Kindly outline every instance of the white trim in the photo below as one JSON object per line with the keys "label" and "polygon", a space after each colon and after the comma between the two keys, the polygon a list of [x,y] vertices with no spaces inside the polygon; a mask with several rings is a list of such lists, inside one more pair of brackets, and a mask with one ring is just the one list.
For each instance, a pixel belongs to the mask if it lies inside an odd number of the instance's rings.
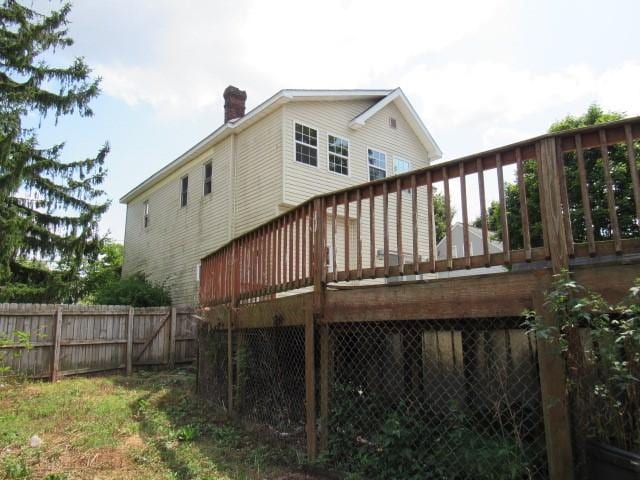
{"label": "white trim", "polygon": [[[326,146],[327,160],[327,171],[331,174],[336,175],[342,177],[350,178],[352,173],[351,156],[351,143],[349,139],[342,136],[327,132],[326,135],[327,142]],[[341,158],[345,158],[343,155],[330,152],[329,147],[330,142],[329,141],[330,136],[343,140],[347,142],[347,173],[346,175],[342,173],[333,171],[330,168],[330,154],[336,155]]]}
{"label": "white trim", "polygon": [[370,118],[392,102],[395,102],[399,109],[425,148],[430,154],[431,160],[436,160],[442,157],[442,152],[430,133],[400,87],[396,89],[359,115],[354,118],[349,124],[349,127],[355,130],[362,128]]}
{"label": "white trim", "polygon": [[[383,149],[369,147],[367,146],[365,151],[366,165],[366,174],[368,181],[373,181],[370,176],[369,166],[372,166],[369,162],[369,150],[384,154],[385,158],[385,178],[389,178],[388,171],[388,161],[389,155]],[[373,165],[374,168],[382,169]]]}
{"label": "white trim", "polygon": [[278,92],[250,111],[246,115],[239,119],[222,125],[170,163],[153,174],[121,197],[119,201],[123,204],[128,203],[149,188],[173,173],[196,156],[219,141],[225,138],[235,131],[239,132],[250,126],[255,122],[274,111],[282,105],[299,99],[303,101],[320,101],[360,99],[364,98],[379,99],[391,94],[392,90],[285,90]]}
{"label": "white trim", "polygon": [[148,199],[143,201],[143,229],[147,229],[149,225],[149,214],[150,210],[149,205],[149,201]]}
{"label": "white trim", "polygon": [[[321,168],[320,167],[320,129],[303,122],[294,119],[292,125],[293,152],[293,163],[297,165],[301,165],[317,169]],[[316,139],[317,143],[316,147],[300,142],[303,145],[307,146],[311,148],[316,148],[316,154],[317,152],[316,161],[316,165],[314,165],[303,162],[298,161],[296,157],[296,142],[297,144],[295,125],[297,124],[312,129],[316,131]]]}

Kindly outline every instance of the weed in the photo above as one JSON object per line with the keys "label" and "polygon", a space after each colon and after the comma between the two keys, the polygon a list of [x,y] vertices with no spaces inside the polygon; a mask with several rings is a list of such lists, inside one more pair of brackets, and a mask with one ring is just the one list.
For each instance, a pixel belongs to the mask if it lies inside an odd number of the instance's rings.
{"label": "weed", "polygon": [[12,457],[9,457],[4,460],[4,464],[3,464],[5,476],[9,479],[21,479],[28,478],[30,474],[29,468],[28,468],[24,459],[20,459]]}

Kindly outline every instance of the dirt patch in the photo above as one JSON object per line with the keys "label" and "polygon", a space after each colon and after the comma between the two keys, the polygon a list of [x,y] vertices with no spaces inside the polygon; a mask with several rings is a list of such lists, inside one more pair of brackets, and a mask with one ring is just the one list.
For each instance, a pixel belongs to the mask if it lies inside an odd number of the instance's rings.
{"label": "dirt patch", "polygon": [[137,433],[126,438],[124,442],[124,446],[128,449],[132,448],[137,449],[142,449],[146,448],[146,445],[143,439]]}

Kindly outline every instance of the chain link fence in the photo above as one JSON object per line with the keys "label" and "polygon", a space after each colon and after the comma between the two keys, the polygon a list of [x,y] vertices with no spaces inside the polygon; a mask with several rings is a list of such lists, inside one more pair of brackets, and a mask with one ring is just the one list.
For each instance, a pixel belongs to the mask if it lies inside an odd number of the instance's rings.
{"label": "chain link fence", "polygon": [[442,479],[547,478],[546,456],[535,343],[520,327],[521,318],[369,323],[333,325],[329,328],[330,386],[326,460],[341,470],[365,478],[427,478]]}
{"label": "chain link fence", "polygon": [[[547,478],[545,442],[535,340],[521,328],[522,318],[489,318],[441,321],[366,322],[330,325],[316,328],[315,360],[320,461],[326,466],[356,478],[513,479]],[[285,440],[301,450],[305,449],[305,326],[276,326],[233,330],[233,413],[266,434]],[[206,343],[200,343],[200,391],[224,407],[227,403],[227,330],[209,330]]]}

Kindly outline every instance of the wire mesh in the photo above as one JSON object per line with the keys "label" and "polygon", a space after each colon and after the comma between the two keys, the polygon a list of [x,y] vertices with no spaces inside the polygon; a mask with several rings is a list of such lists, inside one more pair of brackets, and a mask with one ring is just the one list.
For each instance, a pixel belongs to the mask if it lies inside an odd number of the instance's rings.
{"label": "wire mesh", "polygon": [[303,326],[283,327],[274,326],[267,328],[238,330],[234,332],[234,413],[244,419],[263,427],[269,432],[280,438],[290,440],[294,443],[304,442],[304,421],[305,417],[304,402],[305,397],[304,330]]}
{"label": "wire mesh", "polygon": [[329,328],[330,395],[327,460],[341,470],[367,478],[426,478],[459,479],[508,478],[547,478],[546,458],[535,343],[519,326],[521,319],[475,319],[462,321],[422,321],[333,325]]}
{"label": "wire mesh", "polygon": [[228,408],[227,394],[228,390],[227,349],[227,329],[216,329],[205,323],[200,323],[198,327],[198,363],[197,382],[199,394],[208,399],[213,405],[224,409]]}

